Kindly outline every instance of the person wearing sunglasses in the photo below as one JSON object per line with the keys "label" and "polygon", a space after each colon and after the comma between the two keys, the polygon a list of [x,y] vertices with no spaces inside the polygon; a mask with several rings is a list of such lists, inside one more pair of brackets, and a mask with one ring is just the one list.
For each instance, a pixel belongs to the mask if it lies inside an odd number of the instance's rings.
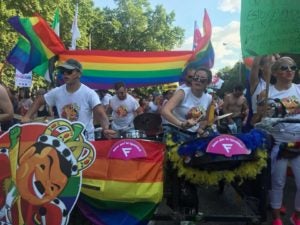
{"label": "person wearing sunglasses", "polygon": [[207,120],[208,110],[212,102],[212,96],[206,93],[206,88],[210,83],[212,79],[212,74],[210,70],[205,68],[198,68],[195,72],[192,79],[190,87],[186,86],[185,87],[181,87],[176,91],[163,108],[161,113],[163,117],[168,123],[164,125],[164,133],[166,134],[170,133],[177,136],[179,141],[185,141],[193,139],[204,134],[204,130],[207,125]]}
{"label": "person wearing sunglasses", "polygon": [[179,88],[189,87],[191,86],[192,80],[196,71],[196,68],[193,66],[189,65],[184,71],[183,79],[183,83],[175,90],[181,89]]}
{"label": "person wearing sunglasses", "polygon": [[274,54],[272,55],[256,56],[253,61],[252,67],[251,68],[249,81],[250,87],[251,102],[252,116],[251,121],[251,125],[253,125],[261,120],[261,117],[259,113],[257,113],[257,100],[259,95],[266,87],[266,82],[270,82],[269,73],[272,64],[279,58],[279,54]]}
{"label": "person wearing sunglasses", "polygon": [[[300,225],[300,153],[295,152],[292,158],[289,154],[288,158],[284,153],[289,149],[283,143],[292,143],[300,141],[300,123],[280,123],[272,127],[278,131],[272,131],[272,135],[275,141],[274,145],[271,152],[271,179],[270,204],[272,209],[273,225],[282,225],[282,221],[280,217],[280,209],[282,205],[285,182],[286,181],[287,168],[289,164],[293,172],[296,185],[297,188],[295,197],[294,206],[295,211],[290,219],[293,224]],[[289,57],[280,57],[271,67],[272,76],[276,79],[274,85],[270,85],[268,95],[268,99],[278,99],[285,108],[285,118],[300,119],[300,85],[293,83],[294,78],[296,74],[297,68],[295,61]],[[261,94],[260,96],[265,96]]]}
{"label": "person wearing sunglasses", "polygon": [[43,104],[47,103],[51,107],[56,106],[59,116],[59,117],[67,119],[71,121],[81,121],[85,126],[85,132],[87,140],[94,140],[94,121],[99,122],[102,128],[104,136],[107,138],[111,138],[115,135],[115,131],[109,129],[109,121],[104,108],[96,92],[80,82],[80,78],[82,73],[82,66],[76,59],[68,59],[63,64],[59,65],[57,69],[59,70],[63,77],[64,84],[49,91],[42,96],[38,96],[29,110],[21,120],[22,123],[30,122],[32,117]]}

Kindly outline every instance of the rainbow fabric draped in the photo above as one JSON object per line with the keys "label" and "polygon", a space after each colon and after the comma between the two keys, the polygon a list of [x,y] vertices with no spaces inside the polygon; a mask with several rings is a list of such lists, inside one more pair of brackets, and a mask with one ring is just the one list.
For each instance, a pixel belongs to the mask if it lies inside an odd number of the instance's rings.
{"label": "rainbow fabric draped", "polygon": [[13,16],[8,21],[14,29],[22,35],[17,43],[10,53],[7,57],[7,61],[11,64],[22,73],[27,73],[36,67],[46,62],[55,55],[65,51],[64,45],[60,39],[50,27],[45,20],[38,16],[31,17],[27,18],[21,18],[18,16]]}
{"label": "rainbow fabric draped", "polygon": [[[163,195],[163,169],[164,151],[165,145],[159,142],[137,139],[117,139],[113,140],[104,140],[92,142],[97,152],[94,164],[87,170],[83,174],[82,188],[78,206],[85,216],[95,225],[138,225],[147,224],[161,200]],[[134,158],[124,158],[117,156],[119,153],[127,157],[134,154],[139,156]],[[132,146],[137,152],[128,152],[128,146]],[[125,151],[125,144],[127,146]]]}

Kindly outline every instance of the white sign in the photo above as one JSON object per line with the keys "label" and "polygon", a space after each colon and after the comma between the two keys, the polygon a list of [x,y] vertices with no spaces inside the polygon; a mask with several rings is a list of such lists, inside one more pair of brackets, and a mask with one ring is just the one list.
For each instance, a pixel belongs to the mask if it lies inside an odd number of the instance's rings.
{"label": "white sign", "polygon": [[15,79],[15,85],[18,87],[31,87],[32,83],[32,72],[26,73],[27,74],[22,74],[20,71],[16,70]]}

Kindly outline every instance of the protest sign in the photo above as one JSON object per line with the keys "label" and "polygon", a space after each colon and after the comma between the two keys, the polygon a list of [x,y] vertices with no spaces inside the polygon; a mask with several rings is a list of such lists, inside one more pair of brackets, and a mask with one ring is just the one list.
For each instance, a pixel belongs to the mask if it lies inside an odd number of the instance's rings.
{"label": "protest sign", "polygon": [[241,1],[241,22],[240,29],[242,53],[244,57],[277,53],[300,53],[300,13],[299,0],[249,0],[245,1]]}
{"label": "protest sign", "polygon": [[17,70],[16,69],[15,80],[15,85],[18,87],[31,87],[32,83],[32,72],[31,72],[24,74]]}

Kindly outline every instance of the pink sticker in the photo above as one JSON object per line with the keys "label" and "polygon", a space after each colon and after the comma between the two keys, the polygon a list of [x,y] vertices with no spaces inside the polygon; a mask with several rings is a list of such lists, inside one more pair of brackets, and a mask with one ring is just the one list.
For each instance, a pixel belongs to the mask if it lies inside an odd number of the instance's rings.
{"label": "pink sticker", "polygon": [[211,153],[223,155],[227,157],[230,157],[234,155],[247,155],[251,153],[251,151],[247,149],[245,145],[241,140],[234,136],[228,135],[221,135],[211,140],[207,148],[206,152]]}
{"label": "pink sticker", "polygon": [[143,158],[147,157],[147,154],[143,146],[138,142],[134,140],[130,139],[122,139],[114,144],[111,149],[109,153],[109,158],[114,158],[126,160],[137,158]]}

